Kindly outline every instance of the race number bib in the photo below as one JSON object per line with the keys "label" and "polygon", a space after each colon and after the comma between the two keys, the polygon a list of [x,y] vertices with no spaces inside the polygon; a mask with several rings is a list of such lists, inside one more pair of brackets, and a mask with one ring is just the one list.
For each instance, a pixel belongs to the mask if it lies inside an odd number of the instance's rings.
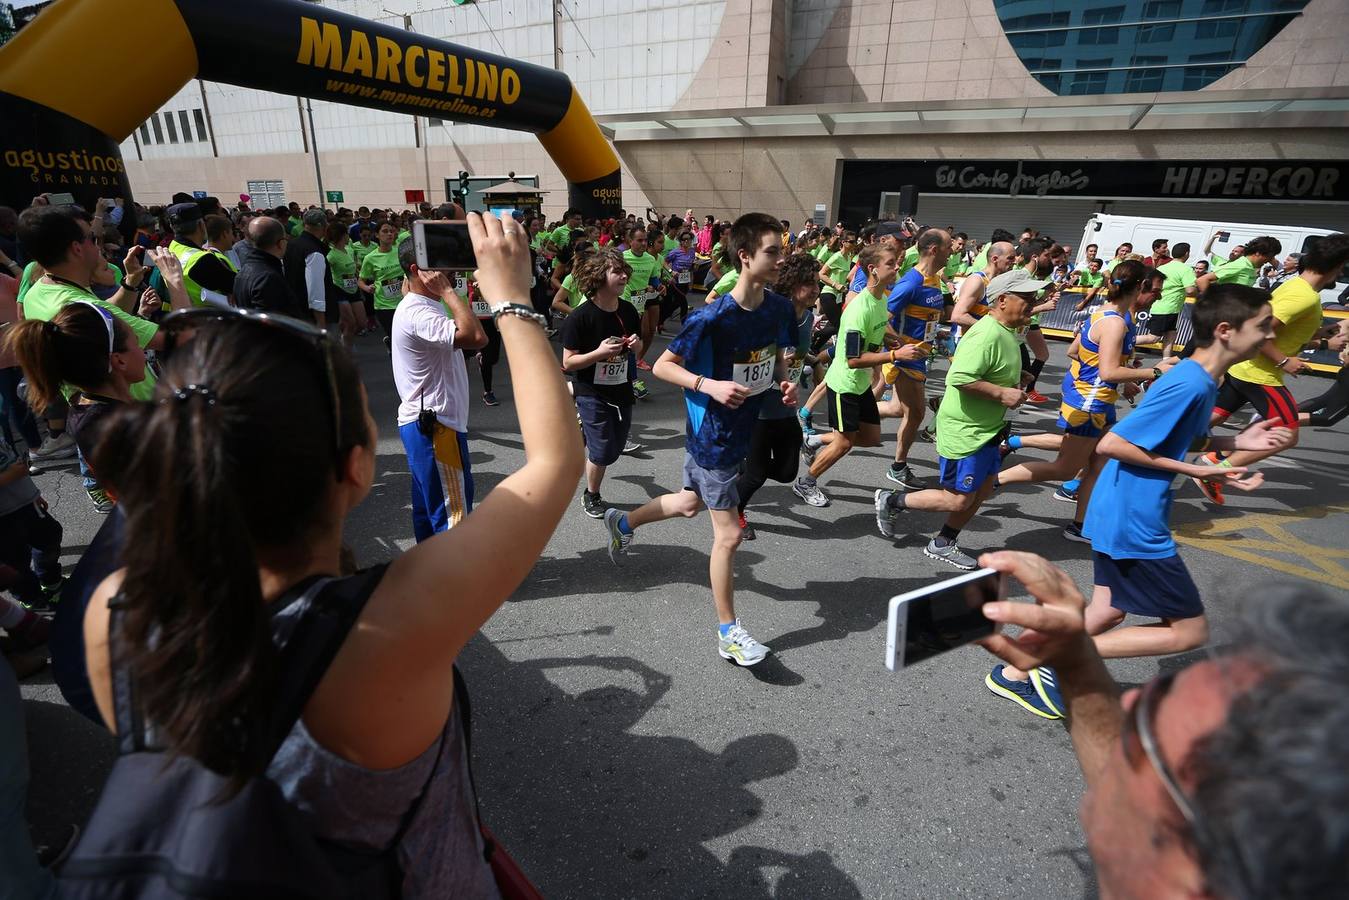
{"label": "race number bib", "polygon": [[628,383],[628,357],[626,354],[618,359],[601,361],[595,364],[594,385],[619,385]]}
{"label": "race number bib", "polygon": [[468,290],[467,278],[463,273],[459,273],[454,276],[454,290],[462,296],[467,296]]}
{"label": "race number bib", "polygon": [[769,345],[759,349],[742,353],[733,361],[732,377],[735,382],[748,388],[750,397],[766,391],[773,381],[773,373],[777,351],[776,345]]}
{"label": "race number bib", "polygon": [[794,364],[788,367],[787,374],[787,381],[792,384],[800,384],[804,368],[804,364]]}
{"label": "race number bib", "polygon": [[922,341],[925,343],[932,343],[935,339],[938,333],[940,325],[940,320],[935,318],[925,323]]}
{"label": "race number bib", "polygon": [[490,305],[487,300],[479,299],[474,299],[471,304],[473,313],[477,318],[484,319],[491,319],[493,316]]}
{"label": "race number bib", "polygon": [[683,285],[687,285],[691,283],[691,271],[687,270],[676,272],[676,279],[679,284]]}
{"label": "race number bib", "polygon": [[392,280],[384,283],[380,286],[380,292],[383,298],[396,300],[401,298],[401,280]]}
{"label": "race number bib", "polygon": [[639,315],[643,314],[649,302],[660,296],[655,292],[647,292],[638,292],[634,293],[630,296],[630,300],[635,308]]}
{"label": "race number bib", "polygon": [[357,286],[357,279],[354,277],[346,277],[342,279],[342,289],[348,293],[355,293]]}

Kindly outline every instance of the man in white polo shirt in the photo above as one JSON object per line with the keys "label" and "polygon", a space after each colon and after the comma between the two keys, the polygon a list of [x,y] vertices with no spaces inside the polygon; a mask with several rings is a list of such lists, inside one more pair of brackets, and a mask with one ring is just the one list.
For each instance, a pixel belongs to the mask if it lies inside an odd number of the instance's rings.
{"label": "man in white polo shirt", "polygon": [[418,543],[459,523],[472,510],[473,488],[467,443],[469,389],[463,351],[476,351],[487,344],[487,335],[464,297],[460,296],[444,273],[420,270],[416,265],[413,241],[405,240],[397,250],[404,273],[403,298],[394,314],[391,339],[393,377],[401,400],[397,420],[410,467],[414,533]]}

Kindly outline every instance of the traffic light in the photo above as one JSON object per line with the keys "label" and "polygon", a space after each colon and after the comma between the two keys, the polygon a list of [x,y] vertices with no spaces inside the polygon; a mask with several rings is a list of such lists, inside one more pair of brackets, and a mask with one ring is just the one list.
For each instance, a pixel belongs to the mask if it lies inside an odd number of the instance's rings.
{"label": "traffic light", "polygon": [[458,197],[461,204],[466,202],[469,191],[469,172],[461,170],[458,174],[459,178]]}

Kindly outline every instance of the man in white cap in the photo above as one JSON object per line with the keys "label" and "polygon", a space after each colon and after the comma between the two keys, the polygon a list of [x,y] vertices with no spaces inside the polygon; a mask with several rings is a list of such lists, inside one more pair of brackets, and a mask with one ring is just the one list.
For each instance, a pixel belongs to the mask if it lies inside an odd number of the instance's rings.
{"label": "man in white cap", "polygon": [[948,515],[945,524],[924,549],[924,555],[966,571],[977,568],[976,559],[960,550],[956,542],[961,529],[972,519],[982,502],[996,490],[1001,457],[998,447],[1005,430],[1005,412],[1026,402],[1025,384],[1031,374],[1023,371],[1017,335],[1028,323],[1037,293],[1050,283],[1018,268],[992,278],[984,295],[990,311],[965,332],[959,343],[946,380],[945,392],[936,420],[941,487],[907,493],[883,489],[875,491],[877,526],[883,536],[894,537],[896,520],[904,509],[945,511]]}

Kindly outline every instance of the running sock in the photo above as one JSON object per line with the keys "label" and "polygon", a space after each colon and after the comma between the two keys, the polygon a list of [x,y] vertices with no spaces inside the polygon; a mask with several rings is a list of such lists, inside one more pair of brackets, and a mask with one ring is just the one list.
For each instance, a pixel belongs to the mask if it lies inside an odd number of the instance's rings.
{"label": "running sock", "polygon": [[1012,435],[1007,438],[1007,445],[1013,450],[1019,450],[1022,446],[1022,438],[1018,435]]}
{"label": "running sock", "polygon": [[623,514],[618,521],[617,526],[620,532],[625,535],[630,535],[634,533],[634,529],[630,526],[627,514]]}
{"label": "running sock", "polygon": [[1062,483],[1062,490],[1068,493],[1073,493],[1079,490],[1081,483],[1081,479],[1076,478]]}
{"label": "running sock", "polygon": [[733,621],[729,623],[719,623],[718,627],[719,635],[723,638],[725,638],[736,623]]}
{"label": "running sock", "polygon": [[804,486],[816,486],[817,483],[816,479],[808,474],[801,476],[797,481]]}
{"label": "running sock", "polygon": [[954,529],[947,525],[943,525],[934,540],[937,546],[942,547],[956,543],[959,535],[959,529]]}
{"label": "running sock", "polygon": [[816,450],[823,446],[823,436],[818,434],[804,436],[804,441],[805,445],[812,450]]}

